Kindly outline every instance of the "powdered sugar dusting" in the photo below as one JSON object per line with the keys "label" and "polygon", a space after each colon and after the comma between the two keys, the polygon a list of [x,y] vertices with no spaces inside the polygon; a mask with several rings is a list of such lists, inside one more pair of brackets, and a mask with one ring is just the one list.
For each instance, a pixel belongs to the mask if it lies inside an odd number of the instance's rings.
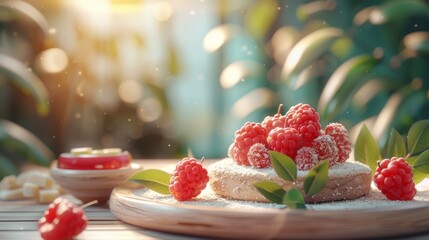
{"label": "powdered sugar dusting", "polygon": [[[418,192],[414,200],[410,201],[394,201],[388,200],[373,186],[369,194],[361,198],[355,200],[328,202],[326,203],[310,204],[305,205],[310,209],[315,210],[337,210],[368,209],[375,209],[395,207],[416,207],[422,205],[428,206],[429,202],[429,181],[426,181],[418,185]],[[175,205],[183,205],[207,207],[211,207],[231,209],[267,209],[284,208],[284,205],[271,203],[264,203],[249,201],[242,201],[225,199],[218,196],[212,190],[209,185],[197,198],[189,201],[180,202],[176,200],[171,196],[167,195],[163,195],[146,189],[135,190],[133,193],[151,202]]]}
{"label": "powdered sugar dusting", "polygon": [[[211,168],[216,168],[216,171],[221,172],[226,172],[224,173],[230,172],[231,168],[240,175],[248,176],[257,175],[262,175],[267,177],[267,179],[270,177],[276,177],[277,175],[273,168],[268,168],[258,169],[253,167],[247,166],[243,166],[237,165],[231,158],[227,158],[220,161],[214,163],[209,166],[209,173]],[[351,160],[341,164],[337,164],[333,166],[329,169],[329,176],[337,176],[339,177],[349,175],[358,171],[369,173],[371,170],[366,166],[358,162],[350,161]],[[303,177],[307,175],[309,171],[298,171],[297,176],[299,177]]]}

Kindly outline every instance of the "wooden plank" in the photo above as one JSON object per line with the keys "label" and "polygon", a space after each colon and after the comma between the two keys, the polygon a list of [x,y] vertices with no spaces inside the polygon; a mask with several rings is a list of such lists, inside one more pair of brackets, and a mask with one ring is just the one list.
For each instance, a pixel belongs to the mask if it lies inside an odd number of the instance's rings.
{"label": "wooden plank", "polygon": [[[117,220],[112,220],[110,221],[89,221],[88,225],[87,230],[93,231],[104,230],[132,230],[141,229],[141,228],[133,225],[127,224],[121,221]],[[9,221],[11,222],[0,222],[0,231],[37,231],[37,221],[13,221],[15,222]]]}
{"label": "wooden plank", "polygon": [[[171,234],[141,229],[137,229],[139,230],[125,231],[108,230],[98,231],[90,231],[86,230],[74,238],[72,239],[79,240],[97,239],[110,240],[127,240],[131,239],[136,240],[149,240],[158,239],[181,240],[187,240],[192,239],[197,240],[201,239],[202,240],[205,238],[189,237],[191,236]],[[41,239],[39,231],[0,231],[0,239]]]}
{"label": "wooden plank", "polygon": [[[40,212],[36,211],[38,212],[1,212],[0,215],[0,222],[15,221],[36,221],[42,217],[44,212]],[[116,217],[112,215],[110,211],[104,211],[102,212],[96,211],[94,212],[87,212],[85,213],[88,218],[93,221],[102,220],[117,220],[117,218]]]}

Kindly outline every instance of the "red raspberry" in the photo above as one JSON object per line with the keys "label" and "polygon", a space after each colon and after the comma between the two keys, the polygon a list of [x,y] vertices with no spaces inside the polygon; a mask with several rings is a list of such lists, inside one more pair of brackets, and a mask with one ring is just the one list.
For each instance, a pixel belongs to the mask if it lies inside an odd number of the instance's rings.
{"label": "red raspberry", "polygon": [[338,161],[338,149],[336,144],[332,137],[328,135],[322,135],[314,139],[312,145],[316,152],[318,156],[318,160],[320,161],[325,160],[329,160],[329,166],[331,166],[335,165]]}
{"label": "red raspberry", "polygon": [[280,104],[277,112],[278,113],[273,116],[268,116],[263,120],[262,124],[267,130],[269,132],[273,129],[277,127],[285,127],[286,120],[285,116],[281,115],[281,113],[283,106],[284,105]]}
{"label": "red raspberry", "polygon": [[255,143],[249,150],[248,155],[248,159],[251,165],[257,168],[265,168],[271,166],[271,162],[270,158],[269,151],[266,146],[260,143]]}
{"label": "red raspberry", "polygon": [[88,220],[85,215],[82,209],[77,206],[66,199],[61,198],[57,198],[51,203],[45,211],[43,216],[38,222],[38,228],[42,238],[46,240],[55,239],[70,239],[79,234],[86,228]]}
{"label": "red raspberry", "polygon": [[295,159],[296,154],[298,150],[302,147],[302,141],[301,137],[299,133],[296,129],[287,127],[288,128],[283,128],[277,127],[269,132],[267,139],[268,145],[269,148],[275,151],[284,153],[293,159]]}
{"label": "red raspberry", "polygon": [[338,123],[331,123],[326,126],[325,130],[325,134],[331,136],[334,140],[336,143],[338,150],[338,163],[342,163],[346,161],[348,159],[351,152],[351,143],[349,139],[348,131],[347,130],[342,124]]}
{"label": "red raspberry", "polygon": [[304,147],[300,149],[299,149],[296,156],[295,160],[298,170],[303,170],[301,171],[309,170],[315,166],[319,161],[319,157],[316,152],[317,151],[313,148],[308,147]]}
{"label": "red raspberry", "polygon": [[416,193],[416,189],[413,180],[412,166],[402,158],[394,157],[390,159],[385,159],[378,163],[374,177],[374,182],[377,187],[388,199],[393,200],[401,200],[405,201],[412,200]]}
{"label": "red raspberry", "polygon": [[300,133],[302,140],[304,146],[312,146],[312,141],[320,135],[321,125],[319,121],[319,115],[310,105],[301,103],[291,107],[285,116],[286,118],[286,127],[291,127],[296,129]]}
{"label": "red raspberry", "polygon": [[266,142],[268,131],[259,123],[247,122],[242,128],[235,132],[235,138],[234,142],[236,150],[231,152],[233,152],[233,158],[237,164],[241,165],[250,166],[247,156],[250,147],[257,143],[260,143],[267,146],[267,140]]}
{"label": "red raspberry", "polygon": [[185,201],[193,198],[199,195],[206,185],[209,180],[208,173],[206,169],[194,158],[185,158],[177,164],[170,181],[169,189],[174,198],[179,201]]}

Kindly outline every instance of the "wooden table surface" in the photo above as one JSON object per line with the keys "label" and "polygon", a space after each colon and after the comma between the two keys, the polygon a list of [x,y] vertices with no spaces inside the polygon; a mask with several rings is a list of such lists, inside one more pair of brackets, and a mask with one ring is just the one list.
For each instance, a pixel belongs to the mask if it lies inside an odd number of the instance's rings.
{"label": "wooden table surface", "polygon": [[[112,215],[107,204],[102,206],[90,206],[84,210],[89,220],[88,227],[74,239],[101,239],[105,240],[114,239],[197,239],[202,239],[202,238],[158,232],[138,227],[122,222]],[[11,239],[15,240],[24,239],[26,240],[41,239],[40,235],[37,228],[37,222],[42,216],[48,204],[39,204],[34,201],[28,200],[20,200],[18,201],[0,201],[0,240],[4,240]],[[137,162],[146,168],[154,168],[161,169],[171,167],[177,160],[141,160]],[[427,234],[411,236],[404,236],[396,239],[429,239],[429,228]],[[69,195],[65,195],[63,196],[80,205],[78,200]],[[41,169],[46,171],[48,169]]]}

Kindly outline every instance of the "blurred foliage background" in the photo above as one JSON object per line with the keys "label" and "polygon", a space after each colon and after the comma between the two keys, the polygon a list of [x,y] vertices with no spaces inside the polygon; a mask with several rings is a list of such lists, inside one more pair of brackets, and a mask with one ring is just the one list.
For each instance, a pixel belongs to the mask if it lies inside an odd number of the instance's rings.
{"label": "blurred foliage background", "polygon": [[56,156],[74,147],[90,146],[96,148],[120,147],[131,152],[135,158],[175,158],[184,156],[190,148],[197,157],[216,158],[224,157],[235,131],[247,121],[260,121],[268,114],[274,114],[280,102],[288,107],[299,102],[309,103],[319,111],[323,125],[337,120],[349,128],[353,137],[362,124],[366,123],[381,146],[385,144],[387,135],[392,127],[403,133],[417,120],[428,118],[429,74],[429,4],[424,1],[402,0],[380,1],[296,1],[266,0],[262,1],[190,0],[92,0],[5,0],[0,3],[0,177],[18,171],[21,163],[29,160],[47,166]]}

